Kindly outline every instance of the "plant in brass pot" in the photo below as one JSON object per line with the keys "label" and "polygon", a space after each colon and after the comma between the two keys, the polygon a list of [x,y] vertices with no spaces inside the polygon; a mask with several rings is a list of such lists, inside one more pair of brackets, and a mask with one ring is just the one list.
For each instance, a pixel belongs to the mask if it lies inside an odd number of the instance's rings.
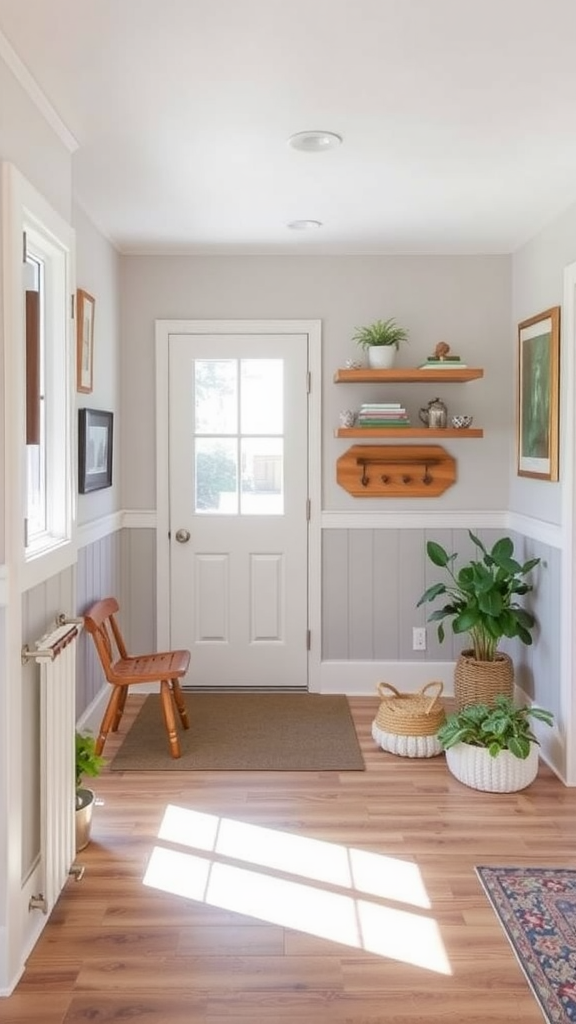
{"label": "plant in brass pot", "polygon": [[438,621],[438,637],[441,642],[445,639],[444,620],[450,620],[454,634],[469,634],[472,647],[460,653],[455,672],[455,696],[459,707],[480,702],[491,703],[500,692],[512,697],[514,673],[512,662],[508,655],[497,650],[501,638],[517,638],[526,645],[532,644],[531,631],[535,624],[535,617],[518,603],[517,598],[532,590],[533,586],[526,578],[541,559],[535,557],[521,565],[514,557],[513,541],[508,537],[501,537],[489,551],[472,532],[468,532],[480,556],[457,569],[455,563],[459,554],[448,554],[441,545],[433,541],[427,542],[427,554],[433,564],[446,571],[449,581],[435,583],[427,589],[418,602],[417,606],[443,598],[445,603],[431,614],[428,621]]}
{"label": "plant in brass pot", "polygon": [[83,776],[98,777],[105,763],[105,758],[96,753],[95,747],[96,739],[89,733],[76,732],[75,739],[75,767],[76,789],[76,848],[77,852],[85,848],[90,840],[92,813],[95,800],[95,795],[93,791],[82,787]]}
{"label": "plant in brass pot", "polygon": [[380,319],[375,321],[369,325],[356,329],[353,339],[360,347],[367,350],[369,366],[373,368],[388,368],[393,365],[395,355],[401,343],[408,340],[408,331],[397,324],[395,318],[390,318],[384,321]]}
{"label": "plant in brass pot", "polygon": [[523,789],[533,781],[538,771],[538,740],[531,728],[531,719],[536,719],[550,726],[553,722],[552,712],[533,706],[516,706],[510,697],[501,695],[496,697],[491,707],[485,704],[472,704],[449,716],[437,731],[437,738],[446,753],[448,767],[458,780],[474,788],[492,792],[509,792]]}

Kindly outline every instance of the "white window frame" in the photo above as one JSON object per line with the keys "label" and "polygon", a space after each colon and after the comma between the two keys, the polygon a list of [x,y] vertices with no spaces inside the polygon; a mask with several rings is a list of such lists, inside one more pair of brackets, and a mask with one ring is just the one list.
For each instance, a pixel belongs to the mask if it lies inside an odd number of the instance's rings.
{"label": "white window frame", "polygon": [[[72,306],[74,241],[74,230],[44,199],[11,164],[4,164],[2,176],[3,210],[3,258],[5,309],[5,365],[7,518],[11,552],[5,558],[13,579],[18,576],[21,593],[70,567],[76,560],[76,477],[73,457],[75,434],[73,419],[74,399],[74,358]],[[45,266],[46,366],[45,370],[47,490],[47,532],[29,547],[25,548],[26,481],[25,401],[26,391],[25,338],[25,307],[23,295],[24,253],[24,234],[33,253],[41,255]]]}

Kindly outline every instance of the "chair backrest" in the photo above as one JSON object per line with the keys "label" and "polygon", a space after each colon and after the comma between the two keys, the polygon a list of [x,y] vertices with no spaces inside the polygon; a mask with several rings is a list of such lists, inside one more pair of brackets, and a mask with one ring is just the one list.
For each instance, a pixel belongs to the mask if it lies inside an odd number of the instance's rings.
{"label": "chair backrest", "polygon": [[119,608],[117,600],[112,596],[98,601],[88,609],[84,616],[84,624],[86,631],[92,635],[106,678],[113,685],[127,680],[118,677],[114,671],[114,663],[119,659],[125,659],[129,657],[119,625],[116,618]]}

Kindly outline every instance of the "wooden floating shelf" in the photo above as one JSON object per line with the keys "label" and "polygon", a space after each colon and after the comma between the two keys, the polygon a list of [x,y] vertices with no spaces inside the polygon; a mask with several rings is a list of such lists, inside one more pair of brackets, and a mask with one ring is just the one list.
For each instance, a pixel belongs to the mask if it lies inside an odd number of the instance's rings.
{"label": "wooden floating shelf", "polygon": [[480,368],[443,369],[426,369],[410,368],[382,370],[376,370],[367,368],[359,369],[339,369],[335,372],[334,379],[335,383],[460,383],[482,378],[484,374],[484,370]]}
{"label": "wooden floating shelf", "polygon": [[408,439],[443,438],[453,438],[457,439],[472,438],[481,438],[485,435],[483,429],[477,428],[463,428],[459,429],[453,428],[406,428],[402,427],[396,428],[368,428],[353,427],[349,428],[337,428],[334,433],[334,437],[349,438],[404,438]]}

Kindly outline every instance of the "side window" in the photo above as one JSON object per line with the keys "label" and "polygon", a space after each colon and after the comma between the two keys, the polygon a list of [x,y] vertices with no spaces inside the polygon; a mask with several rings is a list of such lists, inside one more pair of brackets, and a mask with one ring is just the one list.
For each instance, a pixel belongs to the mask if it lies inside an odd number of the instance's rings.
{"label": "side window", "polygon": [[75,537],[76,481],[73,457],[75,438],[74,411],[75,391],[72,294],[73,284],[74,230],[11,163],[0,164],[0,237],[2,249],[1,265],[4,307],[4,420],[6,464],[6,500],[7,524],[5,560],[17,587],[24,592],[63,571],[76,562]]}
{"label": "side window", "polygon": [[24,258],[26,353],[26,379],[25,398],[26,420],[26,468],[24,524],[25,550],[26,557],[36,557],[43,552],[69,540],[71,531],[70,500],[70,425],[69,322],[66,253],[42,226],[24,222]]}

